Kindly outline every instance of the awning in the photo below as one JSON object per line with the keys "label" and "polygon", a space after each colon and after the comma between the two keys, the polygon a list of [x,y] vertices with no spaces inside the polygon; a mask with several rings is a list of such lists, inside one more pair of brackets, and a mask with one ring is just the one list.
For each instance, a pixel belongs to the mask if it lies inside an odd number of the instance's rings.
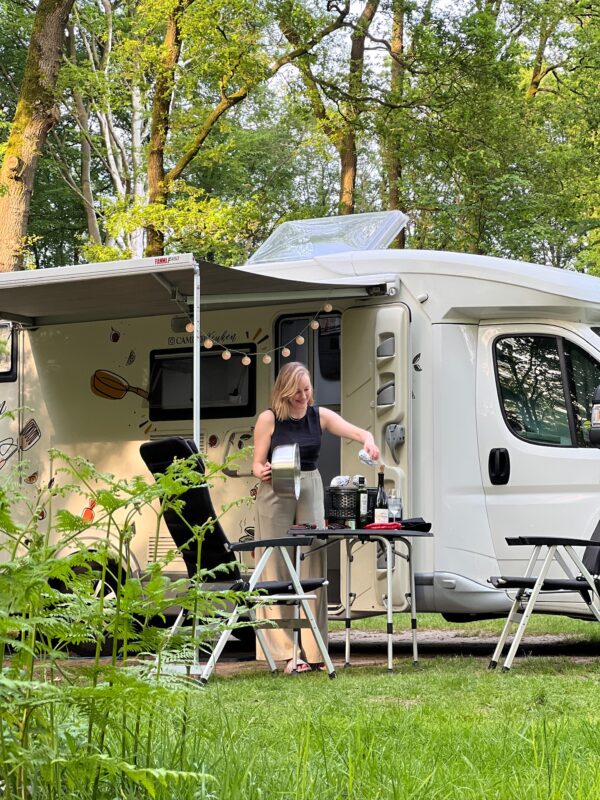
{"label": "awning", "polygon": [[[191,254],[153,258],[6,273],[0,275],[0,318],[36,327],[47,325],[175,314],[193,306],[195,260]],[[329,298],[352,297],[368,297],[369,277],[361,287],[340,283],[328,284],[286,280],[234,270],[205,262],[199,262],[201,309],[229,308],[244,305],[264,305],[308,299],[323,300]]]}

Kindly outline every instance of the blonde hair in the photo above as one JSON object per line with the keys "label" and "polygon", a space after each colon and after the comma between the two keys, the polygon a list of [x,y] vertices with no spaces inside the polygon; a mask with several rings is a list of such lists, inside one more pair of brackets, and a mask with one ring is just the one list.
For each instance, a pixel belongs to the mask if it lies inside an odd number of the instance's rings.
{"label": "blonde hair", "polygon": [[[305,365],[300,362],[288,362],[282,368],[278,374],[272,389],[271,400],[271,406],[276,418],[283,421],[290,418],[290,412],[289,408],[291,400],[298,390],[300,382],[304,377],[308,377],[310,382],[310,374]],[[311,381],[311,391],[309,399],[309,405],[313,405],[314,400]]]}

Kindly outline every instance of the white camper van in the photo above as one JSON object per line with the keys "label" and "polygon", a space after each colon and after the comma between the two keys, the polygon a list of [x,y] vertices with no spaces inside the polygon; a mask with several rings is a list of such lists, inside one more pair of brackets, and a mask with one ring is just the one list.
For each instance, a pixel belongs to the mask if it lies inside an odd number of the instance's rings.
{"label": "white camper van", "polygon": [[[466,254],[384,249],[406,219],[397,211],[338,220],[286,224],[240,269],[226,269],[182,255],[0,275],[0,316],[8,349],[0,365],[0,407],[20,409],[15,419],[0,419],[0,477],[22,459],[31,466],[31,486],[50,479],[47,449],[51,446],[86,457],[102,469],[124,477],[147,472],[138,452],[143,441],[172,435],[193,436],[212,461],[221,461],[250,442],[256,414],[268,405],[274,374],[286,359],[305,361],[311,370],[317,401],[372,432],[381,449],[387,484],[402,493],[405,516],[421,516],[432,523],[433,538],[414,542],[417,608],[459,619],[505,613],[509,606],[508,594],[489,586],[489,575],[523,572],[527,554],[506,546],[507,535],[569,535],[588,539],[600,526],[600,451],[590,444],[589,429],[593,391],[600,382],[600,281],[593,277],[536,265]],[[356,551],[353,568],[354,612],[367,614],[385,611],[385,568],[371,543]],[[357,443],[324,440],[321,467],[326,484],[333,475],[363,473],[374,486],[375,470],[359,463]],[[246,458],[211,490],[215,507],[251,493],[256,483]],[[251,505],[230,510],[222,522],[231,541],[239,539],[254,524]],[[330,601],[332,614],[342,614],[343,559],[330,554]],[[578,595],[568,599],[544,593],[539,609],[576,615],[587,612]],[[404,560],[397,558],[394,593],[401,611],[407,607],[408,576]],[[141,568],[147,563],[150,533],[141,517],[132,548]],[[160,538],[164,551],[173,547],[166,529]],[[171,569],[185,575],[183,560],[175,561]]]}

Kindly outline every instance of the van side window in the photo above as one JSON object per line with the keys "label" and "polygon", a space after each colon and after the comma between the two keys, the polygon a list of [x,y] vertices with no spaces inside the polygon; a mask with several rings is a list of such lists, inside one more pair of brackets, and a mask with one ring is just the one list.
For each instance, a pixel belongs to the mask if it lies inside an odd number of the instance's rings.
{"label": "van side window", "polygon": [[573,446],[561,366],[558,338],[551,336],[512,336],[496,340],[495,348],[496,370],[500,397],[506,422],[516,436],[531,442],[557,446]]}
{"label": "van side window", "polygon": [[[252,358],[248,367],[241,363],[244,354],[256,354],[256,344],[235,344],[235,351],[228,361],[221,357],[221,349],[201,349],[200,360],[201,414],[204,419],[252,417],[256,414],[256,358]],[[150,421],[191,420],[193,415],[193,353],[191,347],[156,350],[150,351],[149,412]]]}
{"label": "van side window", "polygon": [[600,384],[600,364],[587,353],[572,343],[565,341],[565,356],[570,379],[570,386],[571,400],[574,412],[577,446],[582,447],[592,447],[589,437],[592,401],[595,388]]}
{"label": "van side window", "polygon": [[0,322],[0,382],[11,382],[16,380],[17,374],[17,337],[16,332],[10,323]]}
{"label": "van side window", "polygon": [[[281,357],[281,350],[277,351],[276,372],[288,361],[299,361],[307,365],[311,373],[314,391],[318,403],[336,410],[340,407],[340,371],[341,367],[340,348],[341,316],[336,312],[318,316],[319,327],[314,331],[309,325],[314,315],[300,315],[280,318],[276,326],[276,345],[280,348],[286,345],[291,353],[287,358]],[[300,335],[305,340],[299,345],[295,338]]]}
{"label": "van side window", "polygon": [[578,346],[561,337],[534,335],[504,337],[495,341],[495,355],[497,382],[505,420],[514,434],[523,439],[541,444],[572,447],[590,447],[589,432],[593,392],[600,383],[600,363]]}

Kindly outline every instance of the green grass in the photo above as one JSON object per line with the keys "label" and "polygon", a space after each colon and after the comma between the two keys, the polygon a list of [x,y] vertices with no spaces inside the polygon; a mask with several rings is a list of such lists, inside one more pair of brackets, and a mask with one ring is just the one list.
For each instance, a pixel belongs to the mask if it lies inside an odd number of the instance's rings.
{"label": "green grass", "polygon": [[488,672],[484,662],[470,658],[453,657],[424,660],[417,670],[404,658],[392,676],[379,667],[357,668],[344,672],[333,682],[323,674],[292,677],[254,674],[215,679],[201,692],[196,723],[202,731],[202,766],[215,777],[212,797],[224,800],[231,798],[281,798],[303,800],[440,798],[476,798],[560,800],[595,797],[600,789],[600,775],[596,769],[600,734],[600,711],[597,701],[600,679],[600,663],[576,663],[569,659],[520,659],[512,673]]}

